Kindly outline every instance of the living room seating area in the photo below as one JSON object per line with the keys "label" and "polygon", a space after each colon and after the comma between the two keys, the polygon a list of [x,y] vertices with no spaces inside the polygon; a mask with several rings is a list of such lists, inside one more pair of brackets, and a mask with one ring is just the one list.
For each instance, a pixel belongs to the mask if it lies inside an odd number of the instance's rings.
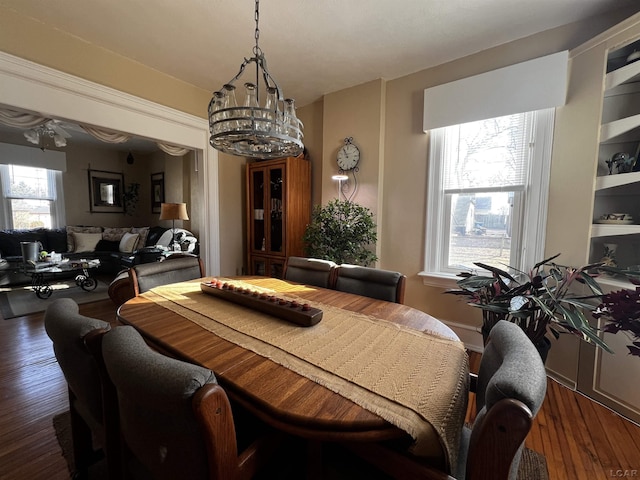
{"label": "living room seating area", "polygon": [[78,226],[65,226],[67,227],[50,229],[44,228],[4,230],[0,232],[0,285],[16,285],[30,282],[30,277],[23,273],[24,257],[22,247],[25,242],[37,244],[36,249],[44,256],[43,260],[51,260],[46,257],[54,252],[72,260],[83,259],[89,260],[96,259],[100,260],[99,273],[116,275],[123,268],[138,264],[156,260],[159,252],[166,251],[174,241],[174,236],[182,251],[198,254],[198,241],[190,231],[176,228],[175,234],[171,229],[160,226],[128,227]]}

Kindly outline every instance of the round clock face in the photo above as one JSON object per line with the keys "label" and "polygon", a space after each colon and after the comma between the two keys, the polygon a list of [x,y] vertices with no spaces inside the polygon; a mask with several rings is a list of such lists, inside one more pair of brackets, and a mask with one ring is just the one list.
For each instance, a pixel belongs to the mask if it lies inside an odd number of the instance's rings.
{"label": "round clock face", "polygon": [[351,144],[347,144],[340,149],[337,156],[337,163],[340,168],[345,171],[353,169],[359,161],[360,157],[360,151],[355,145]]}

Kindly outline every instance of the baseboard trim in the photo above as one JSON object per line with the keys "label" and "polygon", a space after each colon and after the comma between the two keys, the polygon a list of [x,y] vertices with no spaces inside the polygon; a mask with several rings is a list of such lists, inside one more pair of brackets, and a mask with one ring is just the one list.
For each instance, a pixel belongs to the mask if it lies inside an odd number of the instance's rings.
{"label": "baseboard trim", "polygon": [[451,321],[439,319],[455,332],[456,334],[465,345],[468,350],[480,353],[482,353],[484,349],[480,328],[469,325]]}

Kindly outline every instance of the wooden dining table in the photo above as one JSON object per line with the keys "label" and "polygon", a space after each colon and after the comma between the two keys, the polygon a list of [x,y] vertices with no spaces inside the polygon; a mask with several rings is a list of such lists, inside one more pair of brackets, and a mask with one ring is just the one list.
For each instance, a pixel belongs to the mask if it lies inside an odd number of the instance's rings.
{"label": "wooden dining table", "polygon": [[[124,303],[119,309],[117,315],[119,322],[135,327],[151,345],[168,355],[206,367],[212,370],[232,401],[241,405],[272,426],[285,432],[311,440],[337,442],[376,442],[407,437],[407,433],[383,418],[342,395],[268,358],[217,335],[143,294]],[[328,305],[396,324],[455,342],[460,341],[452,330],[434,317],[412,307],[323,288],[308,286],[273,278],[246,276],[235,279],[280,293],[292,295],[314,304]],[[210,282],[213,278],[207,277],[195,282]]]}

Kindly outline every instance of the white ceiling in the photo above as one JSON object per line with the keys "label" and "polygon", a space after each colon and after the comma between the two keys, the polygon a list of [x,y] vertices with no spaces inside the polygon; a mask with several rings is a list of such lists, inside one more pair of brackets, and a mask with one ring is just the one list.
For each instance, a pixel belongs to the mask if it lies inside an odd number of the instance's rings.
{"label": "white ceiling", "polygon": [[[282,88],[285,96],[295,98],[298,106],[306,105],[328,93],[379,78],[390,80],[552,28],[618,11],[630,14],[640,10],[639,0],[264,0],[260,5],[260,46],[268,61],[269,71]],[[252,56],[254,41],[254,0],[45,0],[0,0],[0,7],[14,11],[91,43],[112,51],[209,91],[218,90],[237,73],[243,58]],[[254,75],[247,73],[242,78],[245,82]]]}
{"label": "white ceiling", "polygon": [[[549,29],[624,8],[640,8],[639,0],[263,0],[260,5],[260,45],[268,61],[268,68],[287,96],[295,98],[298,106],[305,105],[328,93],[379,78],[392,79]],[[237,73],[243,58],[251,56],[254,43],[254,1],[250,0],[15,0],[0,0],[0,5],[151,67],[209,91],[217,90]]]}

